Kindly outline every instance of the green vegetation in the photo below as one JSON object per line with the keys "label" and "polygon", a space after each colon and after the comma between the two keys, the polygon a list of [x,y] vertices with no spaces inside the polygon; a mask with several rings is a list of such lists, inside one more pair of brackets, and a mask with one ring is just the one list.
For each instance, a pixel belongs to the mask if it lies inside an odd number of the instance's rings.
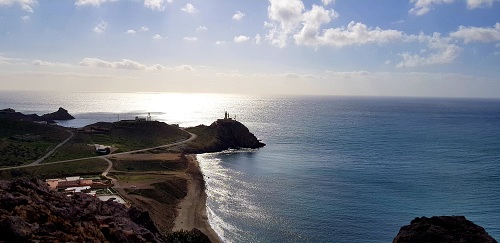
{"label": "green vegetation", "polygon": [[101,159],[96,158],[94,159],[89,159],[78,161],[52,164],[48,164],[37,166],[14,169],[0,171],[0,178],[6,179],[10,179],[16,177],[41,178],[39,179],[57,178],[69,176],[84,175],[99,175],[107,168],[108,164],[107,162]]}
{"label": "green vegetation", "polygon": [[70,135],[61,127],[50,125],[37,124],[29,121],[17,121],[9,119],[4,119],[0,118],[0,166],[16,166],[26,164],[34,161],[42,156]]}
{"label": "green vegetation", "polygon": [[96,156],[98,155],[95,152],[95,148],[91,143],[90,136],[87,134],[79,133],[75,133],[74,137],[64,145],[61,147],[53,154],[43,163],[75,159]]}
{"label": "green vegetation", "polygon": [[160,122],[152,121],[154,122],[126,122],[102,123],[94,124],[102,128],[109,129],[109,131],[90,135],[91,142],[96,144],[111,145],[118,148],[118,152],[128,151],[151,147],[159,146],[189,138],[189,134],[176,127]]}
{"label": "green vegetation", "polygon": [[187,167],[187,160],[184,156],[176,160],[149,160],[151,161],[145,160],[138,161],[124,160],[112,159],[114,168],[119,171],[136,172],[159,171],[176,171],[185,170]]}
{"label": "green vegetation", "polygon": [[186,131],[187,131],[195,134],[199,136],[193,141],[189,143],[189,147],[194,149],[195,150],[211,150],[208,148],[212,148],[212,147],[220,142],[218,139],[217,130],[214,128],[209,126],[201,125],[200,125],[195,127],[187,128]]}
{"label": "green vegetation", "polygon": [[49,162],[73,159],[87,157],[96,156],[94,144],[99,144],[107,146],[111,146],[116,149],[114,153],[124,152],[163,145],[189,138],[189,134],[181,130],[174,126],[159,122],[120,122],[110,123],[100,122],[86,127],[86,129],[75,134],[74,138],[63,146],[46,161]]}

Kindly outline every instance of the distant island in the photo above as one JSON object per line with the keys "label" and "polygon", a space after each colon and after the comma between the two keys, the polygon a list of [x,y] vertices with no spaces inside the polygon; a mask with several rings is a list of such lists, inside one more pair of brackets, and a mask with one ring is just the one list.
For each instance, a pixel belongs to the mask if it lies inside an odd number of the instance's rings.
{"label": "distant island", "polygon": [[[0,110],[0,151],[5,155],[0,158],[0,178],[13,181],[5,181],[3,185],[21,184],[30,187],[45,187],[38,180],[47,180],[53,190],[64,194],[85,193],[104,198],[118,198],[129,208],[124,211],[136,210],[147,213],[142,216],[146,222],[151,222],[146,228],[150,233],[134,226],[133,219],[127,228],[113,228],[113,238],[123,231],[138,231],[143,232],[134,237],[148,241],[169,241],[170,237],[200,237],[216,243],[220,240],[208,223],[206,213],[206,202],[205,183],[196,158],[191,154],[223,151],[228,149],[247,148],[257,149],[266,146],[253,135],[246,126],[225,114],[225,117],[214,121],[210,126],[202,125],[195,127],[182,129],[175,125],[139,118],[114,122],[100,122],[76,129],[58,126],[54,120],[74,119],[64,107],[55,112],[39,116],[35,114],[26,115],[11,109]],[[25,240],[34,239],[43,240],[43,232],[29,227],[24,232],[32,232],[27,234],[16,231],[0,236],[0,240]],[[94,231],[97,240],[110,239],[110,228],[97,224]],[[10,230],[16,223],[12,217],[4,215],[2,223]],[[102,188],[100,180],[108,180],[111,193]],[[33,223],[33,219],[15,215],[29,225]],[[87,204],[100,205],[94,200],[84,199],[85,195],[80,196]],[[19,181],[19,178],[28,178],[36,181]],[[62,239],[78,239],[76,238],[64,238],[65,232],[60,232]],[[75,237],[74,233],[68,232],[67,237]]]}

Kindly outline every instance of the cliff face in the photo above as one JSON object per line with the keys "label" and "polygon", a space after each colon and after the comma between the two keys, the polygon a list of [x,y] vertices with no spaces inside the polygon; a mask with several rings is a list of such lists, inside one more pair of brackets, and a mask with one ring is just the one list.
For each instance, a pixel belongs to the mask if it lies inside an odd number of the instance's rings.
{"label": "cliff face", "polygon": [[253,149],[265,146],[265,144],[259,141],[249,130],[246,126],[239,122],[234,120],[222,120],[222,119],[213,123],[209,126],[202,125],[192,128],[187,129],[187,130],[196,134],[199,137],[182,150],[186,151],[184,152],[193,153],[218,152],[232,148],[251,148]]}
{"label": "cliff face", "polygon": [[241,123],[236,121],[228,122],[218,122],[220,121],[212,123],[210,127],[215,129],[218,137],[220,147],[225,149],[232,148],[259,148],[265,146],[265,144],[261,142],[256,138],[254,134],[250,133],[249,129]]}
{"label": "cliff face", "polygon": [[84,194],[74,194],[71,198],[60,193],[49,191],[45,183],[39,180],[29,180],[25,178],[9,181],[0,181],[0,242],[25,242],[32,241],[53,242],[57,241],[64,242],[102,242],[106,241],[117,242],[160,242],[156,230],[147,212],[141,212],[134,208],[128,209],[122,205],[115,202],[105,202]]}
{"label": "cliff face", "polygon": [[394,238],[393,243],[409,243],[432,242],[446,242],[453,243],[451,242],[488,243],[494,243],[498,242],[494,239],[481,227],[468,220],[463,216],[437,216],[429,218],[424,217],[412,219],[410,225],[402,226],[397,236]]}
{"label": "cliff face", "polygon": [[48,120],[70,120],[75,119],[73,116],[68,113],[68,111],[61,107],[55,112],[42,115],[42,117]]}

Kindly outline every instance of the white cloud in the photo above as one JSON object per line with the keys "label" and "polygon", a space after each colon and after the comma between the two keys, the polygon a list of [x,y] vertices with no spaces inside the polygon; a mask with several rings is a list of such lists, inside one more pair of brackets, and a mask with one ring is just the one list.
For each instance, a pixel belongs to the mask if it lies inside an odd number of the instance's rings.
{"label": "white cloud", "polygon": [[164,11],[166,7],[166,3],[171,3],[174,1],[172,0],[144,0],[144,6],[147,8],[158,11]]}
{"label": "white cloud", "polygon": [[130,29],[125,32],[127,34],[136,34],[136,31],[134,30]]}
{"label": "white cloud", "polygon": [[[445,64],[453,62],[458,56],[461,53],[462,49],[455,44],[451,43],[453,38],[447,37],[448,38],[442,37],[439,33],[435,33],[431,36],[429,36],[422,34],[418,36],[412,36],[407,38],[410,40],[414,39],[422,43],[426,43],[430,51],[427,50],[421,51],[421,54],[412,54],[408,52],[398,54],[403,60],[399,63],[397,65],[398,68],[405,67],[415,67],[432,65],[439,64]],[[425,56],[421,55],[426,53],[429,52],[429,54]]]}
{"label": "white cloud", "polygon": [[246,14],[243,13],[239,11],[237,11],[232,17],[232,19],[238,21],[242,19]]}
{"label": "white cloud", "polygon": [[193,71],[197,70],[193,67],[189,65],[179,65],[181,66],[176,66],[175,69],[181,71]]}
{"label": "white cloud", "polygon": [[241,43],[246,42],[251,39],[250,38],[250,37],[242,35],[238,36],[235,36],[234,38],[234,42],[237,43]]}
{"label": "white cloud", "polygon": [[323,5],[327,6],[333,3],[334,4],[335,4],[335,0],[321,0],[323,4]]}
{"label": "white cloud", "polygon": [[467,0],[467,7],[470,9],[481,8],[486,7],[490,7],[492,6],[494,2],[499,2],[499,0]]}
{"label": "white cloud", "polygon": [[142,26],[140,29],[140,31],[146,32],[149,31],[149,28],[145,26]]}
{"label": "white cloud", "polygon": [[63,63],[51,62],[39,60],[35,60],[31,63],[35,66],[42,66],[55,67],[59,66],[60,67],[70,67],[74,65],[72,65],[67,63]]}
{"label": "white cloud", "polygon": [[26,16],[22,16],[21,19],[24,21],[29,21],[31,19],[29,15],[24,15]]}
{"label": "white cloud", "polygon": [[6,6],[19,5],[23,10],[28,12],[33,13],[33,7],[39,2],[36,0],[0,0],[0,6]]}
{"label": "white cloud", "polygon": [[254,38],[255,44],[260,45],[262,40],[260,39],[262,39],[260,35],[261,34],[257,34]]}
{"label": "white cloud", "polygon": [[187,13],[193,14],[194,13],[198,12],[198,11],[191,3],[188,3],[184,6],[186,7],[181,8],[181,10]]}
{"label": "white cloud", "polygon": [[152,37],[152,38],[156,40],[160,40],[164,38],[160,35],[158,34],[157,34]]}
{"label": "white cloud", "polygon": [[460,26],[458,31],[450,33],[450,36],[459,39],[463,39],[465,43],[476,42],[486,42],[484,43],[493,42],[500,42],[500,23],[496,23],[494,27],[492,28],[470,27]]}
{"label": "white cloud", "polygon": [[339,28],[321,29],[322,25],[327,24],[338,17],[338,13],[333,10],[327,10],[323,6],[313,5],[311,10],[305,12],[303,2],[299,0],[270,0],[270,5],[268,8],[268,16],[270,21],[265,24],[269,31],[266,37],[272,44],[281,48],[286,47],[289,37],[293,36],[296,45],[317,46],[332,46],[341,47],[351,45],[357,45],[375,43],[379,44],[402,39],[404,33],[394,30],[384,30],[378,27],[370,28],[363,24],[352,22],[345,28]]}
{"label": "white cloud", "polygon": [[184,37],[183,40],[188,41],[192,41],[190,42],[197,41],[197,37]]}
{"label": "white cloud", "polygon": [[101,21],[96,27],[94,27],[93,31],[96,33],[102,33],[106,30],[108,23],[102,20]]}
{"label": "white cloud", "polygon": [[409,13],[414,15],[419,16],[423,15],[429,12],[433,7],[433,5],[442,4],[448,4],[454,2],[454,0],[410,0],[410,3],[414,3],[414,7],[409,10]]}
{"label": "white cloud", "polygon": [[223,45],[227,43],[224,41],[216,41],[215,44],[218,45]]}
{"label": "white cloud", "polygon": [[141,70],[152,71],[165,70],[166,68],[160,64],[156,64],[149,67],[145,65],[138,62],[127,59],[122,59],[121,61],[113,62],[105,61],[100,59],[94,58],[85,58],[78,64],[81,66],[96,67],[107,68],[111,68],[131,70]]}
{"label": "white cloud", "polygon": [[270,4],[268,7],[268,17],[270,21],[265,23],[265,26],[270,29],[266,37],[269,41],[270,39],[271,44],[282,48],[286,46],[289,37],[298,27],[302,20],[302,13],[304,10],[304,3],[300,0],[270,0]]}
{"label": "white cloud", "polygon": [[108,0],[77,0],[75,3],[76,6],[87,6],[85,5],[99,6],[103,3],[104,3]]}
{"label": "white cloud", "polygon": [[199,28],[198,26],[196,30],[199,31],[206,31],[209,29],[205,26],[199,26]]}

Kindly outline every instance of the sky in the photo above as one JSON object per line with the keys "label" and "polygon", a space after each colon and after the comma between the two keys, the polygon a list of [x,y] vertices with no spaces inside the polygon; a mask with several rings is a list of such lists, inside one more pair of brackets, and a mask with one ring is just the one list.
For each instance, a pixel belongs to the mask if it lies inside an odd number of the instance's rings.
{"label": "sky", "polygon": [[241,0],[0,0],[0,90],[40,90],[73,91],[225,93],[250,94],[391,96],[471,97],[500,98],[500,0]]}

